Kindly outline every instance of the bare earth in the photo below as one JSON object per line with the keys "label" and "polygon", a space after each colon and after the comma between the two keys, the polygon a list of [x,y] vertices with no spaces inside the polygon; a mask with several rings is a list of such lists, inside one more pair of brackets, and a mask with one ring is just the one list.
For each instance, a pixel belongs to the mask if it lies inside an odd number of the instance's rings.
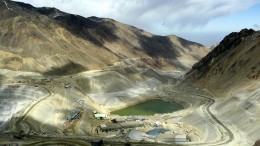
{"label": "bare earth", "polygon": [[[120,132],[105,133],[101,132],[97,133],[97,129],[99,124],[108,122],[110,120],[96,120],[93,115],[93,111],[97,111],[103,113],[107,113],[110,119],[117,118],[120,116],[109,114],[111,111],[132,105],[155,98],[160,98],[164,100],[177,102],[186,107],[184,110],[165,114],[159,114],[152,116],[142,116],[139,118],[146,118],[145,127],[141,128],[137,128],[137,130],[145,132],[153,129],[150,124],[158,121],[163,124],[163,127],[173,131],[178,131],[179,134],[186,134],[190,141],[182,144],[187,145],[246,145],[253,144],[258,137],[257,129],[260,125],[257,114],[252,114],[259,111],[259,106],[243,110],[239,107],[234,106],[239,101],[243,102],[243,98],[238,98],[246,93],[237,93],[235,97],[226,98],[226,103],[221,99],[217,99],[209,91],[197,87],[187,86],[186,91],[181,91],[173,84],[163,83],[159,77],[172,80],[169,76],[178,76],[179,72],[164,72],[163,75],[158,74],[153,78],[143,78],[138,81],[128,78],[131,75],[122,75],[115,69],[111,69],[106,71],[99,70],[81,73],[73,75],[58,77],[50,79],[39,74],[30,72],[17,72],[6,70],[1,70],[1,75],[5,76],[5,80],[1,81],[1,119],[1,133],[10,134],[21,133],[27,137],[36,135],[43,139],[47,136],[67,138],[65,137],[81,136],[90,141],[93,137],[111,137],[117,141],[115,137],[121,137]],[[68,123],[67,117],[74,109],[79,109],[82,111],[79,119]],[[113,84],[112,80],[106,85],[98,86],[99,78],[105,77],[109,79],[117,79]],[[255,90],[250,96],[251,100],[260,98]],[[92,78],[91,82],[78,82],[79,78],[82,81]],[[143,73],[147,70],[139,70],[134,73],[137,74]],[[156,138],[155,141],[164,143],[164,141]],[[64,88],[70,82],[71,88]],[[6,104],[12,101],[16,101],[16,104]],[[160,136],[167,137],[167,133]],[[232,105],[232,108],[227,108],[228,105]],[[242,119],[247,120],[250,122],[241,121]],[[236,117],[234,112],[239,113]],[[248,127],[255,127],[249,130]],[[27,95],[30,95],[26,101]],[[120,84],[117,88],[118,81]],[[81,104],[79,100],[83,101]]]}

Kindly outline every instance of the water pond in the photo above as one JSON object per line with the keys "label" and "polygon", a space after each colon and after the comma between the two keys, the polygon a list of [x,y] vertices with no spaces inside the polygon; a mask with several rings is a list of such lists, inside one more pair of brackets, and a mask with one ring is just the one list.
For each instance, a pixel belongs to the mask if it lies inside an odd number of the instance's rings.
{"label": "water pond", "polygon": [[153,136],[161,134],[163,134],[168,131],[170,131],[170,130],[162,128],[158,128],[160,129],[154,129],[147,132],[148,135],[153,135]]}
{"label": "water pond", "polygon": [[176,111],[183,109],[184,108],[180,105],[176,103],[172,102],[168,102],[158,99],[154,99],[156,100],[152,100],[145,102],[132,106],[118,110],[115,111],[110,114],[113,114],[123,116],[133,116],[144,115],[148,116],[150,115],[159,114],[168,113]]}

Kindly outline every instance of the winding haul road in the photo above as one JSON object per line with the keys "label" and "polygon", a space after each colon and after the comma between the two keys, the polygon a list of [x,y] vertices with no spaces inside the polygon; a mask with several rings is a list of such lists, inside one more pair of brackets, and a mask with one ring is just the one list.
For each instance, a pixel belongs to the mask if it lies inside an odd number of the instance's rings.
{"label": "winding haul road", "polygon": [[[224,129],[228,136],[228,139],[221,139],[217,140],[220,142],[201,142],[193,143],[191,144],[194,145],[226,145],[230,143],[234,140],[234,135],[232,131],[220,120],[212,113],[210,109],[211,107],[215,102],[216,101],[212,98],[208,97],[207,96],[193,93],[187,93],[175,92],[174,95],[188,95],[197,96],[205,99],[209,102],[206,104],[201,105],[204,106],[203,109],[206,109],[202,111],[206,114],[207,114],[210,119],[209,119],[213,125],[219,124],[217,125],[221,126]],[[222,136],[222,138],[225,138],[225,136]],[[192,143],[190,143],[186,143],[189,145]],[[220,128],[219,131],[222,131]],[[212,123],[215,122],[216,124]],[[217,127],[216,125],[215,127]],[[222,133],[223,135],[223,132]]]}
{"label": "winding haul road", "polygon": [[220,125],[227,133],[229,137],[228,140],[225,141],[217,144],[218,145],[222,145],[227,144],[234,140],[234,135],[230,129],[226,126],[211,112],[210,108],[215,102],[215,100],[211,98],[204,96],[195,94],[191,94],[189,95],[194,95],[199,96],[203,98],[208,99],[209,103],[206,108],[206,111],[216,123]]}

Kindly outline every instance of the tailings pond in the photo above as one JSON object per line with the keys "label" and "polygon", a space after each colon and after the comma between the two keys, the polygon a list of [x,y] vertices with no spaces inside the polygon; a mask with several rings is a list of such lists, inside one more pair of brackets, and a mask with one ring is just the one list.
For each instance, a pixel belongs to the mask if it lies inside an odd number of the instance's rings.
{"label": "tailings pond", "polygon": [[152,100],[145,102],[132,106],[122,109],[115,111],[110,114],[113,114],[122,116],[126,116],[143,115],[149,116],[151,115],[158,114],[169,113],[183,109],[184,108],[180,105],[176,103],[172,102],[168,102],[158,99],[154,100]]}

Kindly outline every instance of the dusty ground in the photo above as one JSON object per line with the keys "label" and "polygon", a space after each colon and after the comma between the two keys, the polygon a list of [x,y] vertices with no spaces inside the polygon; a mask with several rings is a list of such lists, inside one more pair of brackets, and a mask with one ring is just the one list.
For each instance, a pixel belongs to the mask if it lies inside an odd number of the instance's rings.
{"label": "dusty ground", "polygon": [[[50,78],[36,73],[26,72],[17,72],[6,70],[1,70],[1,76],[6,77],[1,80],[1,117],[1,134],[11,134],[26,135],[27,137],[36,136],[43,138],[47,136],[64,138],[68,137],[79,136],[89,140],[98,137],[120,139],[128,131],[120,132],[97,132],[99,124],[109,122],[109,120],[120,116],[109,114],[111,111],[142,102],[149,99],[158,98],[163,100],[179,102],[186,108],[177,112],[162,114],[157,114],[153,116],[142,116],[139,118],[145,118],[145,127],[136,129],[140,131],[146,132],[152,129],[151,124],[158,121],[162,123],[163,127],[171,131],[166,134],[159,137],[168,136],[177,131],[180,134],[186,134],[190,142],[184,143],[190,145],[244,145],[253,144],[254,140],[258,138],[257,127],[259,124],[258,115],[252,115],[260,110],[258,104],[250,108],[246,109],[248,102],[253,104],[259,98],[257,90],[249,96],[250,102],[246,100],[242,100],[243,95],[250,95],[247,93],[237,93],[236,97],[227,98],[225,102],[216,98],[206,90],[195,87],[187,86],[186,91],[180,90],[176,85],[180,84],[182,72],[161,72],[158,74],[153,71],[131,69],[131,73],[128,71],[111,68],[107,70],[89,71],[74,75]],[[97,111],[102,113],[106,113],[110,116],[108,120],[96,120],[93,116],[93,111]],[[68,122],[67,117],[73,110],[81,110],[79,119]],[[234,108],[238,100],[241,101],[241,106]],[[99,85],[102,81],[107,84]],[[16,101],[16,105],[10,102]],[[155,141],[161,141],[157,137]],[[240,109],[244,106],[244,110]],[[234,114],[239,112],[239,115]]]}

